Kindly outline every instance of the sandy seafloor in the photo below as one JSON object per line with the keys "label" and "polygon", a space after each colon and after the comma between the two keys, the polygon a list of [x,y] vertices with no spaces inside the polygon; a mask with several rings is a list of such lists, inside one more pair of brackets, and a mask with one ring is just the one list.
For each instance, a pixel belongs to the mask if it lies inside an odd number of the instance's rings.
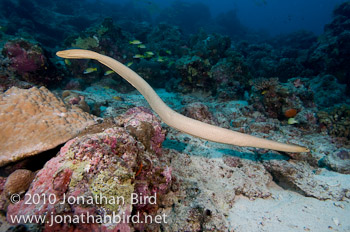
{"label": "sandy seafloor", "polygon": [[270,187],[270,191],[274,194],[270,198],[250,200],[246,197],[238,196],[233,207],[230,211],[229,216],[229,221],[234,231],[248,232],[253,231],[280,231],[282,232],[317,231],[321,232],[326,231],[350,231],[350,222],[349,218],[350,212],[350,202],[342,202],[327,200],[323,201],[310,197],[306,197],[290,190],[286,190],[276,185]]}

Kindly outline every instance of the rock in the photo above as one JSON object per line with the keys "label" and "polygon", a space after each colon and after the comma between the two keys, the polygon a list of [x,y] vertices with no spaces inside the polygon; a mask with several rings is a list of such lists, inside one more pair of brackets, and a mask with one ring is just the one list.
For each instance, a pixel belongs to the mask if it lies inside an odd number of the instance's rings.
{"label": "rock", "polygon": [[201,103],[197,102],[189,104],[182,110],[184,115],[191,118],[213,125],[218,125],[218,121],[209,110],[209,108],[205,105]]}
{"label": "rock", "polygon": [[324,160],[322,160],[322,161],[326,166],[335,171],[346,174],[350,174],[350,151],[345,149],[341,149],[326,156]]}
{"label": "rock", "polygon": [[[172,168],[165,163],[160,161],[159,154],[152,150],[146,151],[143,141],[138,141],[137,136],[133,137],[125,128],[114,125],[100,133],[88,134],[70,140],[62,147],[57,157],[53,158],[40,170],[24,198],[16,204],[9,205],[7,212],[7,220],[11,223],[18,224],[13,219],[14,215],[50,215],[57,216],[82,217],[86,219],[89,215],[94,218],[118,215],[123,218],[138,214],[142,221],[146,215],[157,216],[164,208],[168,206],[175,194],[171,194],[172,174]],[[80,223],[54,223],[49,227],[50,223],[44,224],[44,229],[60,231],[64,230],[77,231],[133,231],[160,227],[160,223],[134,223],[130,222],[110,223],[106,221],[99,223]],[[148,122],[152,127],[152,131],[157,131],[158,121],[153,114],[147,113],[148,118],[138,118],[138,122]],[[142,112],[139,108],[135,108],[119,118],[127,123],[131,113],[138,113],[139,117]],[[39,196],[39,202],[32,202],[31,196]],[[155,195],[155,202],[149,199]],[[148,137],[149,141],[153,137]],[[137,202],[133,196],[137,197]],[[28,201],[33,203],[28,205]]]}
{"label": "rock", "polygon": [[161,126],[161,122],[158,118],[154,116],[150,110],[144,107],[135,107],[128,110],[125,114],[120,117],[116,119],[118,125],[122,126],[132,135],[136,138],[143,143],[147,150],[150,150],[160,154],[162,150],[161,149],[162,143],[165,138],[165,132]]}
{"label": "rock", "polygon": [[[277,183],[285,187],[291,188],[307,196],[311,196],[321,200],[329,199],[338,201],[343,200],[347,198],[346,193],[350,191],[349,176],[336,176],[333,172],[333,174],[326,170],[318,169],[314,170],[309,164],[303,161],[297,162],[282,160],[270,160],[268,161],[264,161],[264,165],[266,168],[272,175]],[[345,181],[340,181],[342,177]]]}

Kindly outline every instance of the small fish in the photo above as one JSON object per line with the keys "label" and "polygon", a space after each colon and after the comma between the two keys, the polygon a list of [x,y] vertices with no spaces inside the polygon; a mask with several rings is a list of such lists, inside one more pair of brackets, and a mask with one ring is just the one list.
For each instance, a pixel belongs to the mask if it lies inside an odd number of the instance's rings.
{"label": "small fish", "polygon": [[128,44],[138,45],[142,44],[142,42],[138,40],[133,40],[128,42],[130,43]]}
{"label": "small fish", "polygon": [[105,76],[109,75],[113,73],[115,73],[115,71],[111,70],[107,70],[104,74]]}
{"label": "small fish", "polygon": [[145,52],[145,57],[149,58],[150,57],[154,56],[154,53],[150,51],[146,51],[148,52]]}
{"label": "small fish", "polygon": [[169,50],[165,50],[165,52],[169,55],[171,55],[173,53]]}
{"label": "small fish", "polygon": [[86,74],[87,74],[97,71],[97,68],[90,68],[92,67],[85,69],[83,73]]}
{"label": "small fish", "polygon": [[64,59],[64,63],[69,66],[71,65],[71,61],[68,59]]}
{"label": "small fish", "polygon": [[264,92],[263,90],[261,94],[263,95],[267,93],[267,90],[264,90]]}
{"label": "small fish", "polygon": [[113,99],[119,101],[123,101],[125,100],[121,97],[117,96],[113,96]]}
{"label": "small fish", "polygon": [[163,57],[159,56],[158,57],[156,61],[161,63],[165,61],[165,59]]}
{"label": "small fish", "polygon": [[109,90],[111,88],[108,86],[103,86],[104,89]]}
{"label": "small fish", "polygon": [[145,56],[140,54],[137,54],[133,56],[133,58],[140,59],[145,58]]}
{"label": "small fish", "polygon": [[141,49],[145,49],[147,47],[143,44],[139,44],[137,47]]}
{"label": "small fish", "polygon": [[296,118],[289,118],[288,121],[289,126],[290,125],[300,123],[296,120],[294,119]]}
{"label": "small fish", "polygon": [[133,64],[133,62],[129,62],[125,65],[128,67],[132,66]]}

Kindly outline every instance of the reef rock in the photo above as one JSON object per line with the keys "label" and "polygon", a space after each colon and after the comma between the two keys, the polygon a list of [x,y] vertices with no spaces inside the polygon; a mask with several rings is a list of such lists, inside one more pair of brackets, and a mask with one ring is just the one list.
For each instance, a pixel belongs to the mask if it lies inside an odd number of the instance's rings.
{"label": "reef rock", "polygon": [[84,112],[80,109],[76,107],[70,107],[44,87],[38,88],[34,87],[30,89],[21,89],[13,87],[0,95],[0,129],[1,133],[0,142],[0,166],[51,149],[59,145],[76,136],[82,129],[95,123],[94,116]]}
{"label": "reef rock", "polygon": [[161,126],[161,122],[158,118],[154,116],[150,110],[144,107],[135,107],[130,109],[124,114],[116,119],[118,125],[123,127],[132,135],[140,141],[144,145],[147,150],[153,151],[158,154],[161,154],[161,149],[162,143],[165,138],[165,132]]}
{"label": "reef rock", "polygon": [[[134,223],[125,219],[129,217],[139,218],[144,221],[146,215],[159,218],[160,213],[165,206],[170,207],[167,202],[171,202],[172,169],[160,160],[156,152],[146,150],[145,146],[128,132],[126,128],[118,127],[114,125],[100,133],[88,134],[70,140],[62,147],[58,156],[47,162],[44,168],[40,170],[31,185],[24,199],[17,203],[10,205],[7,209],[7,220],[11,223],[16,224],[20,223],[13,220],[15,215],[51,215],[56,218],[63,217],[80,218],[80,221],[69,221],[64,224],[54,222],[49,220],[44,226],[44,231],[80,231],[84,230],[91,231],[134,231],[135,228],[141,231],[159,231],[160,223]],[[29,198],[32,196],[40,196],[38,200]],[[126,114],[120,117],[128,118],[130,114]],[[155,199],[147,198],[155,195]],[[151,124],[152,130],[156,129]],[[144,120],[139,118],[140,123]],[[88,217],[90,221],[86,224]],[[28,205],[28,201],[33,203]],[[31,202],[35,200],[40,202]]]}
{"label": "reef rock", "polygon": [[218,125],[218,121],[217,118],[214,117],[207,106],[199,102],[195,102],[195,103],[188,104],[187,106],[183,108],[183,114],[191,118],[207,123],[213,125]]}
{"label": "reef rock", "polygon": [[31,83],[41,85],[50,85],[55,84],[61,79],[61,75],[57,75],[56,69],[50,61],[45,55],[45,51],[39,45],[29,41],[22,39],[8,41],[4,46],[2,52],[5,57],[9,59],[9,69],[15,73],[21,77],[19,78]]}
{"label": "reef rock", "polygon": [[348,149],[340,149],[339,151],[335,152],[332,153],[325,157],[325,158],[323,161],[324,164],[331,169],[338,172],[346,174],[350,174],[350,150]]}
{"label": "reef rock", "polygon": [[304,162],[297,162],[282,160],[270,160],[263,163],[265,167],[274,177],[277,183],[284,187],[288,187],[298,191],[303,194],[307,196],[311,196],[321,200],[325,200],[328,199],[340,201],[349,198],[350,189],[349,178],[345,175],[338,174],[330,172],[326,170],[316,168],[312,168],[308,163]]}

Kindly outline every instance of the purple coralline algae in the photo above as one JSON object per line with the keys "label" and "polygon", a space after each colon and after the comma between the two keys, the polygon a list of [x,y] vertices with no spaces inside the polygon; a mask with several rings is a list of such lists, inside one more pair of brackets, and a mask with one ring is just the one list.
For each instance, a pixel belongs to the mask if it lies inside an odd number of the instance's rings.
{"label": "purple coralline algae", "polygon": [[[160,143],[164,140],[164,133],[157,118],[144,108],[132,108],[124,116],[124,127],[113,127],[106,129],[101,133],[89,134],[71,140],[62,147],[58,156],[47,162],[43,169],[39,171],[24,198],[18,203],[9,205],[7,212],[7,220],[11,223],[15,224],[24,222],[14,220],[15,215],[31,216],[36,215],[46,215],[44,231],[60,231],[64,230],[73,231],[133,231],[132,227],[145,229],[161,225],[137,223],[125,220],[118,223],[101,220],[117,214],[121,219],[137,215],[143,220],[147,215],[155,216],[164,205],[172,183],[172,168],[158,160],[161,153]],[[64,216],[84,220],[92,217],[96,220],[89,223],[79,223],[71,222],[60,224],[50,219]],[[147,149],[145,143],[151,145]]]}
{"label": "purple coralline algae", "polygon": [[165,138],[165,131],[162,129],[160,120],[152,114],[150,110],[144,107],[136,107],[128,110],[125,114],[118,118],[118,123],[123,126],[130,134],[134,136],[143,143],[147,150],[151,150],[160,155],[162,151],[161,146]]}
{"label": "purple coralline algae", "polygon": [[55,69],[44,54],[44,50],[38,45],[23,39],[18,39],[14,40],[10,40],[5,44],[2,52],[5,57],[9,59],[9,70],[15,73],[20,76],[20,79],[24,80],[30,83],[46,85],[51,84],[60,79],[61,76],[55,75]]}

